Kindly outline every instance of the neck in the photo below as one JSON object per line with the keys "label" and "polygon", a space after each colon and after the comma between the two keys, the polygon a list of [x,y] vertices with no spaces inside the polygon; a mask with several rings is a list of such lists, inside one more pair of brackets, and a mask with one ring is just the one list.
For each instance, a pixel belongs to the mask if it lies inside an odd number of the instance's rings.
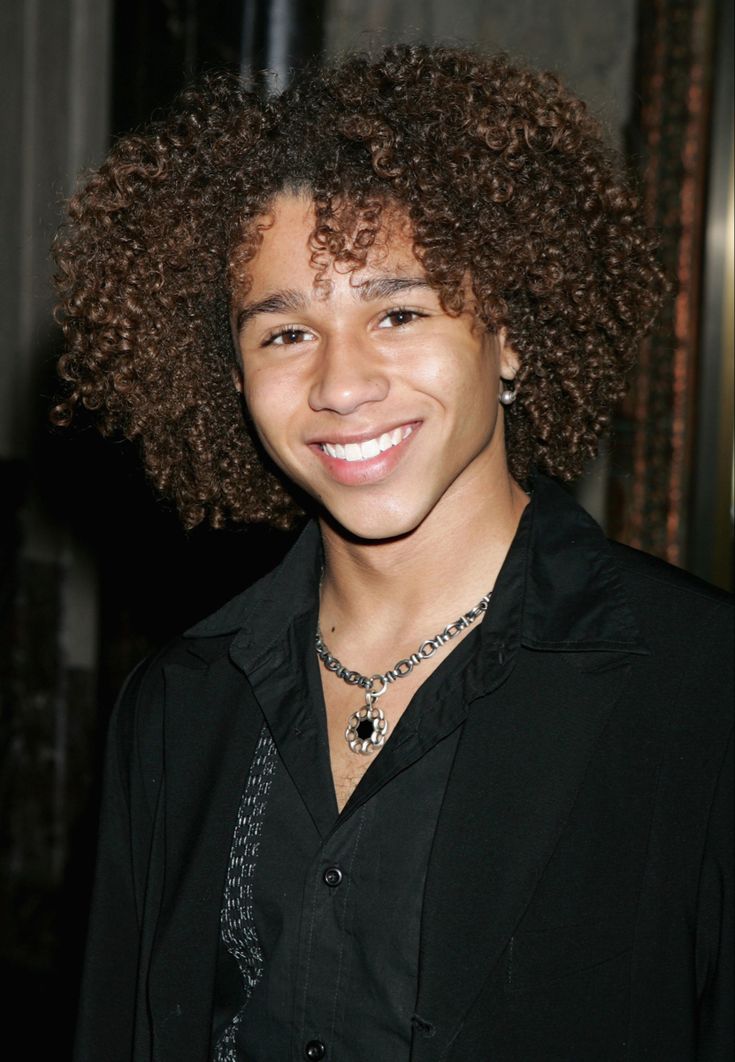
{"label": "neck", "polygon": [[324,638],[345,645],[357,637],[362,644],[381,641],[399,631],[403,638],[421,641],[474,606],[493,587],[528,499],[509,474],[465,498],[461,489],[442,501],[413,532],[398,538],[379,541],[357,540],[325,520],[321,522],[325,559],[320,618]]}

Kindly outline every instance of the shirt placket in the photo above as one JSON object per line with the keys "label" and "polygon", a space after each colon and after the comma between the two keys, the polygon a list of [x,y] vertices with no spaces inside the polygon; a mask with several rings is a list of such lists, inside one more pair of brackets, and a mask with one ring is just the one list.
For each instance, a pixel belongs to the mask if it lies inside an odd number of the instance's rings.
{"label": "shirt placket", "polygon": [[351,983],[349,940],[354,920],[355,904],[367,899],[359,896],[356,884],[356,869],[373,815],[374,804],[363,805],[337,826],[325,840],[309,868],[304,895],[295,1000],[294,1041],[292,1048],[293,1062],[312,1059],[339,1062],[347,992],[354,999],[354,987]]}

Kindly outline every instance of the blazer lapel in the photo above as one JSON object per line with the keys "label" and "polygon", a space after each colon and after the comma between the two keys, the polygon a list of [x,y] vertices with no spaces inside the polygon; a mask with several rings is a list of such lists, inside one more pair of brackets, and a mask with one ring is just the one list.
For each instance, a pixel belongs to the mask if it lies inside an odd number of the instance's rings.
{"label": "blazer lapel", "polygon": [[150,1004],[156,1047],[155,1057],[163,1060],[206,1059],[208,1055],[214,975],[223,882],[241,793],[263,721],[246,679],[227,657],[219,657],[206,669],[196,670],[172,664],[165,668],[164,808],[165,862],[160,888],[161,900],[150,974]]}
{"label": "blazer lapel", "polygon": [[630,657],[618,654],[540,652],[521,649],[512,673],[503,686],[473,704],[460,743],[443,804],[428,872],[423,912],[419,980],[412,1062],[435,1062],[446,1057],[467,1012],[493,972],[529,902],[574,801],[595,744],[630,672]]}

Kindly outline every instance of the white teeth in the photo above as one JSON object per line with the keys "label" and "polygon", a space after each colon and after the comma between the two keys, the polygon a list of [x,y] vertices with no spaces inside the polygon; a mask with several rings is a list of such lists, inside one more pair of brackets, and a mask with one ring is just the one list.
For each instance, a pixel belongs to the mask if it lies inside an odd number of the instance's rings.
{"label": "white teeth", "polygon": [[386,432],[381,435],[378,441],[381,452],[389,449],[393,445],[392,443],[390,434]]}
{"label": "white teeth", "polygon": [[383,433],[378,437],[366,440],[361,443],[349,443],[344,445],[337,443],[321,443],[322,449],[331,457],[351,462],[370,459],[399,444],[413,432],[413,428],[409,425],[402,428],[397,428],[390,432]]}

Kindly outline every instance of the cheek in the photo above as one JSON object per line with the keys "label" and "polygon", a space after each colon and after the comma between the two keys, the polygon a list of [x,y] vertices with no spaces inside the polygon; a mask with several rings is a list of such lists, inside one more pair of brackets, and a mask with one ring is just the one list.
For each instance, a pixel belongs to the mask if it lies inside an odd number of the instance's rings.
{"label": "cheek", "polygon": [[244,372],[244,397],[250,417],[266,452],[287,475],[299,481],[299,461],[300,449],[297,444],[302,437],[300,413],[303,409],[302,387],[297,374],[270,368]]}
{"label": "cheek", "polygon": [[497,387],[492,358],[474,350],[463,349],[460,344],[440,357],[418,360],[414,366],[413,380],[416,387],[429,393],[460,420],[473,419],[475,413],[485,421],[496,402],[494,398]]}
{"label": "cheek", "polygon": [[447,397],[447,408],[452,412],[451,428],[457,460],[476,455],[489,445],[494,437],[498,420],[497,381],[494,372],[492,360],[472,351],[462,365],[462,370],[443,381],[444,393]]}
{"label": "cheek", "polygon": [[269,436],[281,426],[288,422],[294,406],[294,387],[287,374],[267,369],[248,370],[247,366],[244,375],[244,397],[251,417],[260,434]]}

